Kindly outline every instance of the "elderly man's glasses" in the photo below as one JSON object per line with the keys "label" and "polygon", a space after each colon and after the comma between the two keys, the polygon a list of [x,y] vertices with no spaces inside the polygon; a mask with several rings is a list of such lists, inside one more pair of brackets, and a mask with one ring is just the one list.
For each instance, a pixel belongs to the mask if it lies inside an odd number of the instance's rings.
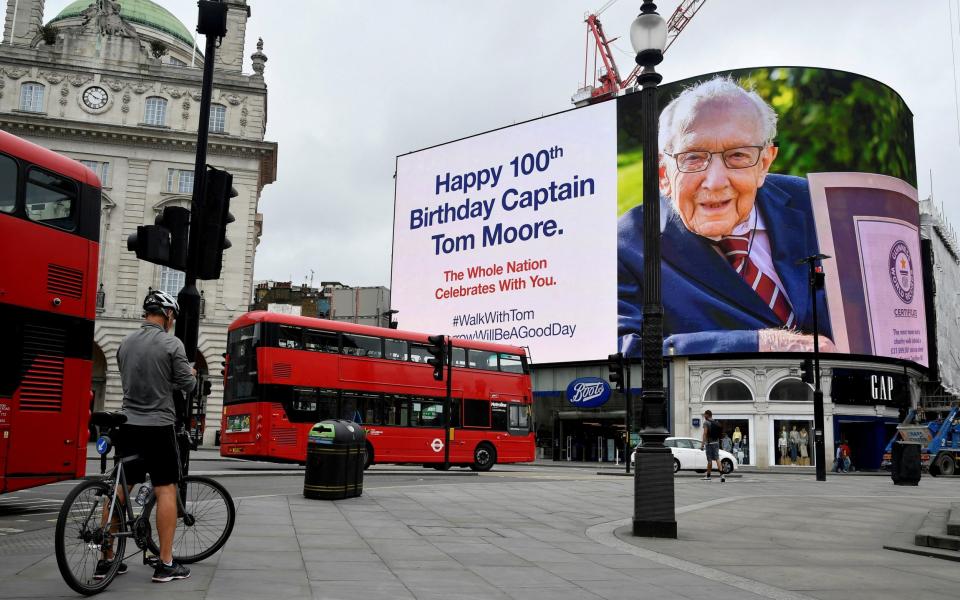
{"label": "elderly man's glasses", "polygon": [[675,159],[679,172],[688,173],[699,172],[707,169],[713,155],[717,154],[721,155],[724,165],[731,169],[741,169],[755,166],[758,162],[764,146],[745,146],[725,150],[720,152],[696,151],[681,152],[673,154],[667,152],[663,154]]}

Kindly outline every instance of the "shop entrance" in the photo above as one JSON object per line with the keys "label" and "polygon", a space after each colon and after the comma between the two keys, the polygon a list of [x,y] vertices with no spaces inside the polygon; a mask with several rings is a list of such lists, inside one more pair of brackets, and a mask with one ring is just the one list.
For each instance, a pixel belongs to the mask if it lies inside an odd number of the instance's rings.
{"label": "shop entrance", "polygon": [[886,444],[896,431],[896,423],[886,423],[881,420],[848,420],[839,416],[836,427],[837,433],[836,440],[841,441],[846,440],[850,450],[852,467],[856,470],[876,470],[880,468],[883,452]]}
{"label": "shop entrance", "polygon": [[623,411],[588,413],[581,411],[561,411],[559,415],[559,426],[555,433],[557,435],[560,447],[558,459],[581,462],[613,462],[618,458],[623,461],[625,442],[625,427]]}

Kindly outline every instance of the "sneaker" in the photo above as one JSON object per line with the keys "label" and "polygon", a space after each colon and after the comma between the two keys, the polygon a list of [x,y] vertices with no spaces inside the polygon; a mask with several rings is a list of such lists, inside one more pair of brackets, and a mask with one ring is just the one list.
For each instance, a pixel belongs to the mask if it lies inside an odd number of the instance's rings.
{"label": "sneaker", "polygon": [[168,582],[177,579],[184,579],[190,577],[190,572],[189,568],[175,562],[172,565],[168,566],[159,561],[152,577],[152,582]]}
{"label": "sneaker", "polygon": [[[97,564],[93,578],[96,580],[101,580],[105,578],[112,564],[112,560],[100,559]],[[117,575],[121,575],[127,573],[127,563],[121,562],[116,573]]]}
{"label": "sneaker", "polygon": [[701,479],[701,480],[706,481],[711,481],[711,476],[706,476]]}

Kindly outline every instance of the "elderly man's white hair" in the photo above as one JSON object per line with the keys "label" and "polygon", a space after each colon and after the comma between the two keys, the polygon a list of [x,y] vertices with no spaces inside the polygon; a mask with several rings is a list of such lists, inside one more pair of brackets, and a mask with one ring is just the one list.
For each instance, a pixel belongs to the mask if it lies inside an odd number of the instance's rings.
{"label": "elderly man's white hair", "polygon": [[677,137],[685,132],[693,121],[700,105],[708,101],[725,101],[736,103],[745,101],[755,108],[758,128],[762,138],[758,143],[768,144],[776,137],[777,114],[755,91],[746,89],[728,76],[719,76],[694,85],[686,89],[665,107],[660,116],[658,142],[661,151],[674,151],[673,144]]}

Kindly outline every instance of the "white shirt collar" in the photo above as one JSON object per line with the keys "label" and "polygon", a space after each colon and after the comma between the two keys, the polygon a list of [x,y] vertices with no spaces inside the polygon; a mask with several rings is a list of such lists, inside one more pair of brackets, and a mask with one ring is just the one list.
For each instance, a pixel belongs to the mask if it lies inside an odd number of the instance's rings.
{"label": "white shirt collar", "polygon": [[765,224],[761,215],[754,204],[753,208],[747,218],[733,228],[731,235],[745,235],[753,231],[765,231]]}

